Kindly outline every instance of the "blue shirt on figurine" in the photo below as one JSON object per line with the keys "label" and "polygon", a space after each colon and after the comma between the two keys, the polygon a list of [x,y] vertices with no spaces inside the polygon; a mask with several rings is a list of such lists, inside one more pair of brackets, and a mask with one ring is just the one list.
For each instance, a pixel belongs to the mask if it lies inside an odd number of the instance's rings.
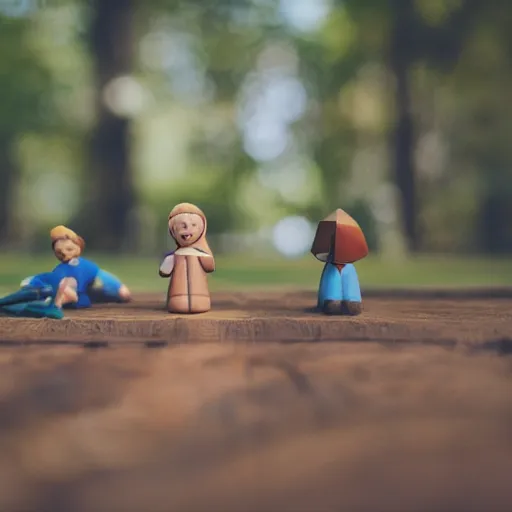
{"label": "blue shirt on figurine", "polygon": [[90,307],[91,301],[87,291],[93,284],[99,273],[100,269],[98,265],[93,262],[81,257],[75,257],[68,261],[61,263],[54,268],[53,273],[57,275],[60,279],[67,277],[75,278],[77,285],[78,302],[68,304],[64,307],[77,308],[83,308]]}

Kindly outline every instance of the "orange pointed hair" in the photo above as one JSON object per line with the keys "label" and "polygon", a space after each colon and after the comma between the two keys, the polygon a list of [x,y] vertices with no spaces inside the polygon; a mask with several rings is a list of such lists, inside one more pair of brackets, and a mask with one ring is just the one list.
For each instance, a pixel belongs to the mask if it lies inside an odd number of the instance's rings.
{"label": "orange pointed hair", "polygon": [[357,222],[347,213],[341,209],[337,209],[327,217],[319,222],[311,250],[312,254],[321,261],[327,261],[332,251],[333,263],[338,264],[347,264],[356,262],[364,258],[368,255],[368,246],[363,231]]}

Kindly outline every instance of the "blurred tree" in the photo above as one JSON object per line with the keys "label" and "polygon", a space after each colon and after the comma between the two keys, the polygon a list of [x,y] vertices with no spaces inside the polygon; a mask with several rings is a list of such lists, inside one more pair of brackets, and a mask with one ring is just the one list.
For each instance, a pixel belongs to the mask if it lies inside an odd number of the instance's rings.
{"label": "blurred tree", "polygon": [[[95,105],[97,118],[95,127],[91,137],[91,153],[89,202],[86,206],[87,215],[82,230],[93,247],[108,251],[120,251],[127,236],[129,213],[135,206],[135,195],[130,154],[130,122],[127,113],[114,109],[116,102],[126,94],[126,88],[131,85],[124,80],[131,77],[134,67],[134,52],[135,38],[134,29],[136,0],[120,0],[113,2],[102,0],[94,0],[91,4],[91,18],[89,30],[89,36],[95,75]],[[106,94],[110,87],[110,102],[106,100]]]}
{"label": "blurred tree", "polygon": [[296,52],[298,60],[298,75],[308,94],[309,108],[303,117],[295,121],[291,126],[300,148],[299,152],[310,158],[319,174],[321,183],[321,193],[315,202],[299,206],[281,198],[280,203],[291,212],[295,211],[304,215],[313,220],[320,219],[349,199],[345,184],[350,176],[351,166],[357,144],[358,132],[353,120],[340,106],[344,93],[350,89],[364,60],[364,51],[359,44],[359,35],[355,29],[353,21],[347,14],[346,4],[336,3],[324,25],[311,32],[299,32],[292,26],[282,25],[275,40],[286,42]]}
{"label": "blurred tree", "polygon": [[[138,19],[145,35],[155,36],[151,39],[162,41],[168,53],[176,52],[173,56],[155,57],[162,48],[158,43],[151,47],[156,62],[151,69],[153,91],[162,103],[176,104],[190,113],[187,120],[190,124],[186,165],[186,176],[178,177],[169,189],[152,192],[152,200],[167,210],[172,202],[186,200],[199,203],[208,215],[210,233],[214,234],[242,228],[247,221],[245,211],[241,210],[237,200],[244,181],[255,170],[255,162],[248,157],[243,148],[243,139],[236,124],[237,98],[247,76],[253,67],[259,50],[264,40],[264,30],[258,17],[261,7],[250,0],[220,0],[209,4],[199,0],[156,0],[150,3],[139,3]],[[204,183],[210,184],[206,191]]]}
{"label": "blurred tree", "polygon": [[509,27],[512,22],[512,11],[508,3],[497,0],[489,0],[482,11],[475,30],[465,49],[452,83],[452,92],[460,91],[454,100],[457,106],[456,125],[459,129],[453,134],[454,158],[464,163],[466,173],[470,170],[477,176],[478,184],[475,195],[473,209],[477,213],[473,227],[478,248],[489,253],[512,253],[512,227],[510,220],[512,213],[512,148],[509,135],[512,128],[512,105],[506,99],[512,86],[512,35]]}
{"label": "blurred tree", "polygon": [[412,113],[410,78],[411,68],[418,56],[418,49],[414,43],[418,24],[413,0],[391,0],[391,4],[390,63],[390,68],[395,80],[395,128],[392,134],[392,166],[395,176],[395,181],[401,196],[401,211],[404,233],[409,251],[414,252],[419,249],[420,241],[417,222],[418,216],[416,179],[414,165],[414,127]]}
{"label": "blurred tree", "polygon": [[[169,191],[160,189],[162,208],[167,209],[172,198],[197,200],[210,212],[212,233],[246,227],[245,218],[250,216],[239,203],[240,192],[256,181],[256,171],[268,164],[248,155],[245,123],[239,119],[241,99],[251,81],[256,82],[255,95],[264,95],[267,81],[283,61],[307,92],[307,113],[287,125],[296,159],[276,158],[268,165],[279,173],[281,167],[301,165],[321,180],[322,192],[301,204],[261,184],[278,215],[300,212],[316,220],[340,205],[359,214],[369,231],[374,213],[370,191],[365,197],[352,197],[351,179],[362,168],[354,164],[361,154],[380,146],[387,137],[391,155],[390,176],[401,193],[402,229],[411,251],[428,248],[423,240],[440,249],[450,248],[450,240],[458,236],[458,249],[470,238],[468,223],[479,225],[478,243],[489,251],[503,251],[512,248],[512,233],[508,222],[512,182],[512,160],[507,135],[511,130],[512,114],[503,101],[511,84],[512,38],[510,28],[512,10],[509,3],[497,0],[333,0],[329,16],[314,31],[303,30],[285,20],[280,11],[284,4],[277,0],[153,0],[88,1],[91,14],[88,36],[94,75],[96,123],[89,142],[91,165],[88,172],[87,208],[78,227],[93,247],[119,251],[129,229],[129,214],[137,203],[131,163],[130,113],[123,108],[133,91],[134,49],[140,35],[152,32],[165,55],[150,54],[149,60],[162,62],[144,69],[143,81],[151,86],[159,108],[179,106],[191,127],[184,138],[189,144],[185,176],[177,177]],[[9,227],[17,173],[14,148],[20,135],[48,127],[48,114],[57,111],[47,98],[66,95],[51,83],[43,64],[26,41],[31,26],[29,18],[0,18],[0,90],[3,99],[0,112],[0,240],[5,240]],[[416,146],[431,132],[451,146],[439,177],[417,171]],[[365,82],[368,70],[378,68],[376,89],[386,91],[376,99]],[[387,110],[370,128],[355,118],[377,109]],[[380,156],[361,167],[388,169]],[[213,176],[204,187],[196,186],[208,173]],[[471,187],[459,186],[467,177],[473,179]],[[430,226],[424,239],[425,209]],[[273,110],[263,102],[253,110]],[[173,114],[162,113],[163,127]],[[458,209],[451,223],[442,220]],[[147,200],[155,210],[156,194]],[[441,96],[444,107],[432,108]],[[70,60],[60,52],[55,60]],[[470,205],[474,188],[480,189]],[[386,79],[392,77],[392,91]]]}
{"label": "blurred tree", "polygon": [[51,80],[48,71],[40,61],[28,41],[28,35],[32,27],[31,19],[26,17],[13,18],[0,15],[0,94],[1,100],[0,107],[0,243],[3,247],[16,240],[16,228],[12,225],[15,208],[16,188],[19,171],[16,150],[16,142],[23,133],[41,130],[51,125],[51,115],[52,109],[48,107],[51,100]]}
{"label": "blurred tree", "polygon": [[466,0],[441,6],[441,17],[429,20],[420,9],[428,4],[412,0],[389,0],[391,22],[390,26],[389,65],[395,81],[395,128],[392,139],[393,165],[396,183],[400,191],[403,228],[409,250],[416,253],[421,247],[421,231],[418,225],[418,194],[414,159],[415,143],[415,131],[413,115],[411,76],[415,65],[422,61],[427,61],[430,65],[445,71],[451,70],[457,62],[472,25],[483,5],[482,0]]}

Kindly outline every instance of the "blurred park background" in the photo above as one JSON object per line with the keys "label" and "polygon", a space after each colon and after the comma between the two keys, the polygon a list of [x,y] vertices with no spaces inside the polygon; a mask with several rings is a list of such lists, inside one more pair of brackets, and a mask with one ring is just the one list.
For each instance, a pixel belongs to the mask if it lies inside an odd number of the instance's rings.
{"label": "blurred park background", "polygon": [[365,232],[373,255],[358,265],[362,285],[512,285],[512,1],[493,0],[0,0],[0,289],[14,288],[25,275],[50,269],[54,264],[47,231],[56,224],[67,224],[86,238],[88,255],[137,290],[166,289],[157,274],[160,256],[171,245],[167,231],[167,214],[178,201],[196,202],[209,217],[208,238],[217,258],[218,271],[212,276],[212,287],[279,286],[315,287],[322,267],[308,252],[317,222],[339,206],[355,216]]}

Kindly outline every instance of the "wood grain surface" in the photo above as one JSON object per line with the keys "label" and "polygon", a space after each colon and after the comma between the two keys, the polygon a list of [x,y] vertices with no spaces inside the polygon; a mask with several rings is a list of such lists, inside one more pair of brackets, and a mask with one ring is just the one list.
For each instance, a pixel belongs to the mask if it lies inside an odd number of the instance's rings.
{"label": "wood grain surface", "polygon": [[[104,306],[72,314],[62,322],[3,319],[0,324],[3,342],[0,346],[0,512],[509,512],[512,508],[512,382],[511,304],[510,300],[369,298],[362,318],[326,318],[310,312],[312,294],[218,294],[211,313],[195,317],[175,317],[164,312],[160,297],[141,297],[129,306]],[[89,351],[80,346],[93,339],[98,343],[85,346],[107,348]],[[143,342],[153,340],[156,349],[148,350]]]}
{"label": "wood grain surface", "polygon": [[315,304],[315,294],[306,292],[289,293],[218,293],[213,295],[212,311],[198,315],[178,315],[165,312],[165,296],[138,296],[129,305],[96,305],[92,309],[66,312],[65,320],[35,320],[12,318],[0,318],[0,342],[80,342],[94,340],[125,343],[129,342],[164,341],[169,343],[278,341],[283,342],[320,341],[353,341],[418,342],[443,344],[468,343],[480,343],[491,339],[509,337],[512,331],[512,299],[450,298],[431,299],[415,297],[410,299],[383,296],[365,299],[363,316],[357,317],[330,317],[316,313],[312,309]]}
{"label": "wood grain surface", "polygon": [[469,354],[465,350],[401,345],[393,348],[371,343],[225,344],[210,343],[151,350],[124,348],[90,351],[74,347],[3,348],[0,352],[0,511],[104,512],[249,512],[364,511],[372,512],[477,511],[487,512],[510,511],[512,502],[512,360],[492,354]]}

